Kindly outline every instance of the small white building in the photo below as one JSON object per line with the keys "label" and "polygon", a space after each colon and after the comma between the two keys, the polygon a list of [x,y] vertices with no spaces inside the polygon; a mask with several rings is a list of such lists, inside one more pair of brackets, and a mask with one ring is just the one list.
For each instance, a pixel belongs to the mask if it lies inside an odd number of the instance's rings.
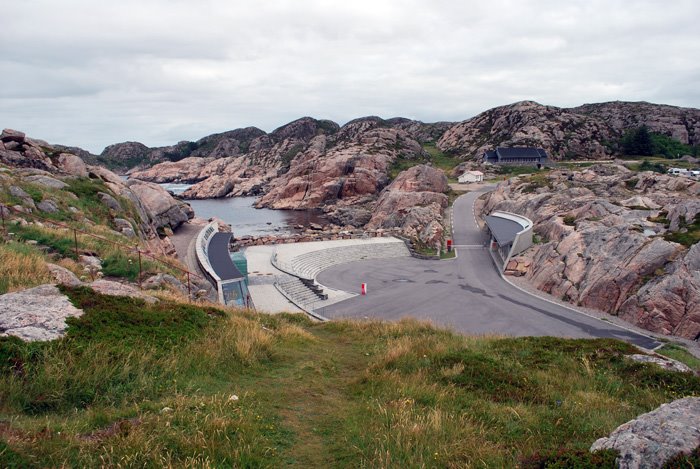
{"label": "small white building", "polygon": [[457,182],[461,183],[483,182],[483,172],[474,170],[476,171],[466,171],[461,175],[459,177]]}

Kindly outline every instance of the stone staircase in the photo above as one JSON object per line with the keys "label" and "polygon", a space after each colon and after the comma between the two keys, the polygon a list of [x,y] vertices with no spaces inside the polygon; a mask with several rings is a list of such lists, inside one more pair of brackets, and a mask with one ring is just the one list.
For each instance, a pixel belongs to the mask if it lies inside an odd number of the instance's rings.
{"label": "stone staircase", "polygon": [[288,298],[293,302],[304,309],[304,306],[309,306],[327,299],[328,295],[324,293],[322,288],[318,285],[301,279],[297,277],[290,276],[276,283],[278,289]]}

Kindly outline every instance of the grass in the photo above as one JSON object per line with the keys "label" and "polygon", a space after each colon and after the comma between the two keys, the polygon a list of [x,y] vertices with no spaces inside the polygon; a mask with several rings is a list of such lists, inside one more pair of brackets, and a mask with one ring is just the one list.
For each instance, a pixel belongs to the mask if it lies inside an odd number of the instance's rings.
{"label": "grass", "polygon": [[[71,232],[65,229],[34,225],[29,225],[23,226],[18,224],[11,228],[11,232],[13,232],[16,239],[21,242],[31,241],[36,241],[39,245],[47,247],[52,252],[57,254],[62,257],[69,257],[76,260],[75,245],[75,241]],[[85,248],[85,240],[82,239],[80,234],[78,243]]]}
{"label": "grass", "polygon": [[140,268],[139,265],[138,254],[127,255],[123,251],[116,249],[112,249],[103,257],[103,267],[102,271],[104,275],[112,277],[118,277],[125,278],[133,282],[138,281],[140,269],[142,278],[150,274],[164,271],[176,276],[181,276],[181,273],[174,269],[155,262],[144,256],[142,256]]}
{"label": "grass", "polygon": [[[428,256],[437,256],[437,249],[422,245],[417,244],[419,243],[414,243],[414,248],[417,253]],[[440,259],[451,259],[456,257],[456,250],[452,249],[449,253],[446,249],[441,249],[440,254]]]}
{"label": "grass", "polygon": [[[112,194],[111,192],[102,181],[98,181],[87,178],[71,178],[65,182],[69,185],[65,190],[72,193],[77,196],[77,200],[72,200],[71,203],[94,222],[109,225],[110,216],[108,207],[99,199],[98,193],[103,193]],[[131,204],[122,199],[119,201],[123,207],[130,208]],[[119,199],[116,195],[114,199]]]}
{"label": "grass", "polygon": [[429,163],[433,166],[447,172],[453,169],[463,161],[456,157],[447,154],[438,149],[435,143],[424,143],[423,150],[428,154],[428,158],[420,159],[411,159],[397,158],[391,166],[389,173],[391,180],[395,179],[399,173],[412,167],[421,164],[425,164]]}
{"label": "grass", "polygon": [[688,247],[700,241],[700,215],[699,213],[689,225],[684,218],[680,218],[680,227],[679,231],[667,232],[664,236],[665,240],[678,243]]}
{"label": "grass", "polygon": [[700,373],[700,359],[690,353],[681,345],[669,343],[655,351],[658,353],[681,362]]}
{"label": "grass", "polygon": [[[78,249],[78,255],[85,253],[95,254],[102,259],[102,272],[105,276],[125,278],[133,282],[138,279],[139,271],[138,255],[134,252],[127,252],[128,247],[115,245],[111,241],[123,244],[128,243],[127,238],[113,232],[101,225],[96,225],[92,227],[86,227],[91,234],[99,236],[104,239],[94,237],[81,233],[77,233]],[[51,255],[60,259],[77,260],[74,235],[71,230],[59,227],[43,226],[32,224],[24,226],[18,224],[9,226],[9,231],[13,233],[16,240],[22,243],[29,241],[36,241],[38,245],[47,248]],[[168,265],[153,260],[144,255],[141,262],[142,278],[151,273],[163,272],[171,274],[183,280],[181,271]],[[174,265],[179,264],[174,260],[168,260]],[[28,281],[27,286],[33,283]]]}
{"label": "grass", "polygon": [[497,174],[510,177],[523,175],[528,174],[537,174],[549,171],[546,169],[538,169],[534,166],[522,165],[496,165],[495,167]]}
{"label": "grass", "polygon": [[522,178],[520,186],[523,193],[534,193],[540,188],[546,187],[551,190],[553,187],[552,182],[550,181],[546,172],[541,172]]}
{"label": "grass", "polygon": [[576,226],[576,217],[571,215],[568,215],[563,217],[563,223],[568,226]]}
{"label": "grass", "polygon": [[71,321],[67,337],[56,342],[28,344],[0,338],[0,466],[45,467],[143,466],[262,467],[469,467],[473,466],[502,467],[566,467],[565,462],[609,461],[611,454],[586,455],[591,443],[620,424],[667,401],[684,395],[700,395],[700,379],[691,375],[675,374],[621,358],[636,349],[620,341],[535,338],[464,337],[414,321],[383,323],[374,321],[313,323],[301,315],[265,315],[165,302],[150,306],[133,299],[105,297],[83,289],[65,290],[86,315]]}
{"label": "grass", "polygon": [[[631,156],[626,156],[622,159],[636,161],[634,162],[626,162],[624,166],[633,171],[652,171],[664,174],[669,168],[674,167],[688,169],[694,169],[699,165],[677,159],[670,159],[663,157]],[[641,163],[635,162],[641,160],[643,161]]]}
{"label": "grass", "polygon": [[4,244],[0,244],[0,294],[38,285],[50,281],[50,275],[46,265],[44,257],[40,251],[33,247],[21,243],[13,242]]}

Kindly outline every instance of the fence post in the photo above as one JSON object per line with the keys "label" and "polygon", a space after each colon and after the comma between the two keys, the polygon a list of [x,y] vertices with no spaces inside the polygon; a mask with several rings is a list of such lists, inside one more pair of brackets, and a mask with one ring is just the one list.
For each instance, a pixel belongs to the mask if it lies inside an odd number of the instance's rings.
{"label": "fence post", "polygon": [[74,246],[76,259],[77,261],[79,259],[78,248],[77,231],[74,227],[73,231],[74,233]]}
{"label": "fence post", "polygon": [[191,286],[190,276],[190,272],[188,271],[187,271],[187,282],[188,294],[188,298],[191,302],[192,301]]}
{"label": "fence post", "polygon": [[140,249],[137,249],[138,254],[139,268],[138,284],[140,289],[142,288],[142,264],[141,253]]}
{"label": "fence post", "polygon": [[2,223],[3,233],[6,233],[5,213],[5,206],[1,204],[0,205],[0,215],[2,219]]}

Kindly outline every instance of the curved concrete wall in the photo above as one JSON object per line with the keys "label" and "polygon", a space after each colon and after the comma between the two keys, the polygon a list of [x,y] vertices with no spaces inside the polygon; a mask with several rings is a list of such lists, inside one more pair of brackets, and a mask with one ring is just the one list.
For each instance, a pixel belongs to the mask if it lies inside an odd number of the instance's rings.
{"label": "curved concrete wall", "polygon": [[528,218],[514,213],[502,211],[494,211],[489,215],[495,216],[513,221],[519,224],[523,227],[522,231],[517,233],[512,243],[511,248],[504,262],[503,269],[506,266],[510,258],[526,250],[532,245],[533,229],[533,222]]}
{"label": "curved concrete wall", "polygon": [[216,273],[210,263],[208,257],[208,248],[212,235],[218,232],[218,222],[211,222],[201,230],[196,239],[195,250],[197,261],[200,267],[210,282],[217,290],[217,297],[220,303],[224,303],[223,294],[220,277]]}

